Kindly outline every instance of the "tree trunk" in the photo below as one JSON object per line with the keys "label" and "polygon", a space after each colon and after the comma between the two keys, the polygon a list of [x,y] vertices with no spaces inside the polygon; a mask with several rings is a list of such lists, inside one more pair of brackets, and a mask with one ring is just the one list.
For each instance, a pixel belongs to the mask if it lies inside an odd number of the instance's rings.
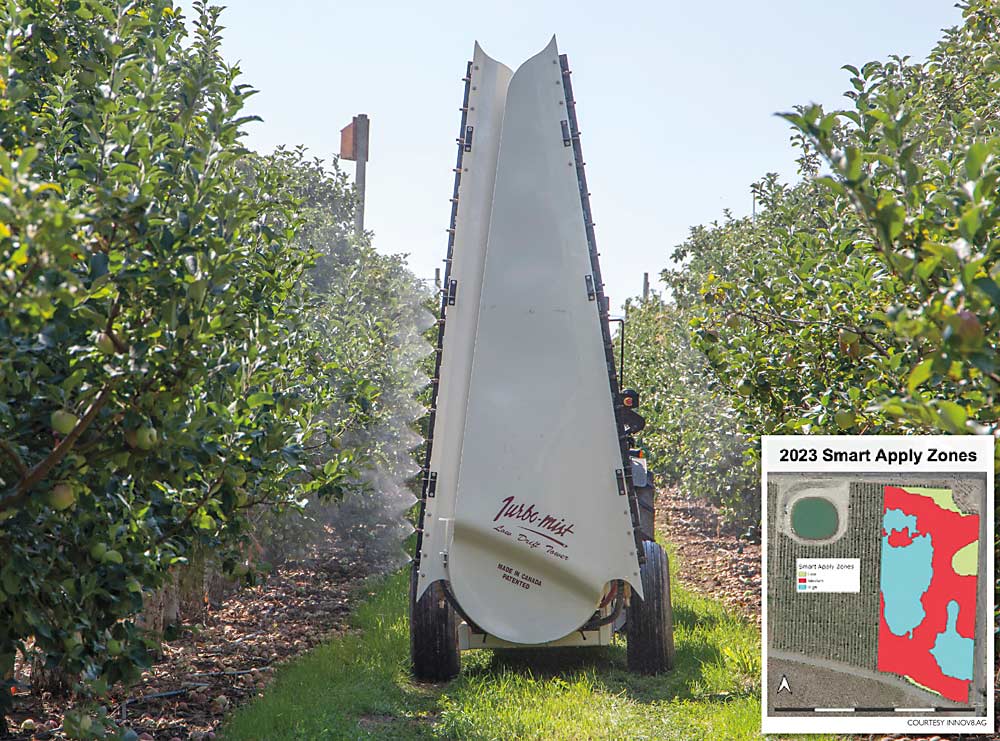
{"label": "tree trunk", "polygon": [[206,595],[208,603],[212,609],[216,609],[220,608],[225,598],[234,592],[238,585],[238,582],[226,579],[217,563],[213,563],[209,564],[206,570]]}
{"label": "tree trunk", "polygon": [[44,657],[36,654],[31,659],[31,679],[32,693],[36,696],[40,696],[42,692],[49,692],[55,695],[65,695],[69,690],[72,684],[72,678],[58,667],[51,669],[46,666]]}
{"label": "tree trunk", "polygon": [[204,548],[197,544],[193,549],[187,564],[179,569],[178,588],[178,605],[180,614],[185,620],[198,623],[204,623],[206,618],[206,591],[205,586],[206,556]]}
{"label": "tree trunk", "polygon": [[180,575],[178,569],[171,569],[166,584],[162,587],[163,595],[163,621],[164,627],[176,625],[180,622],[180,586],[179,588]]}
{"label": "tree trunk", "polygon": [[153,654],[158,657],[163,656],[160,647],[163,638],[164,620],[164,592],[163,588],[144,594],[142,613],[137,616],[136,624],[144,629],[148,637],[155,641],[157,646]]}

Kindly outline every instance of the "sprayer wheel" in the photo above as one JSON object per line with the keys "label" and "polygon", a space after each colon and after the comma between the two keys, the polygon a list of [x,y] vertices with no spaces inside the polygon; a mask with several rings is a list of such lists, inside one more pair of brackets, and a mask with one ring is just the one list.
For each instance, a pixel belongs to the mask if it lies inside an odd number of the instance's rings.
{"label": "sprayer wheel", "polygon": [[670,596],[669,568],[668,557],[660,545],[652,541],[643,541],[645,563],[641,565],[640,572],[645,600],[633,592],[627,612],[626,634],[627,638],[627,664],[630,671],[641,674],[656,674],[673,669],[674,652],[672,610]]}
{"label": "sprayer wheel", "polygon": [[454,609],[447,600],[442,583],[436,582],[430,585],[419,600],[415,599],[417,583],[417,571],[415,563],[411,569],[410,598],[410,644],[413,675],[418,679],[437,682],[450,680],[460,673],[460,653],[458,643],[458,623]]}

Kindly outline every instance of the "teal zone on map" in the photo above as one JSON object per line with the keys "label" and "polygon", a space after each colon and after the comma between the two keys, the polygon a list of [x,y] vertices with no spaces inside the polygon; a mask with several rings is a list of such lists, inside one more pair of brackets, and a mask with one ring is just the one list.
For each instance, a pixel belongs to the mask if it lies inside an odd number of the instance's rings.
{"label": "teal zone on map", "polygon": [[911,534],[917,531],[917,517],[908,515],[897,509],[885,511],[883,526],[888,535],[882,536],[881,575],[882,592],[885,600],[885,620],[892,633],[898,636],[912,635],[912,631],[922,622],[926,614],[921,599],[929,586],[933,575],[932,563],[933,551],[930,534],[914,537],[909,545],[897,546],[889,545],[889,535],[894,530],[909,529]]}
{"label": "teal zone on map", "polygon": [[931,653],[944,674],[958,679],[972,680],[972,674],[974,643],[973,639],[961,636],[956,629],[959,611],[959,605],[957,601],[951,600],[947,606],[948,621],[945,631],[938,635]]}

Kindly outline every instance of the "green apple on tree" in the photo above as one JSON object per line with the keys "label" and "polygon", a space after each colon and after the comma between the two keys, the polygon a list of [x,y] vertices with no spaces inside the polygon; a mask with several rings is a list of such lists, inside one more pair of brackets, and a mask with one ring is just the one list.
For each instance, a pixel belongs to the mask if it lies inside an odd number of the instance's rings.
{"label": "green apple on tree", "polygon": [[103,355],[114,355],[117,351],[116,345],[112,337],[106,332],[102,332],[98,334],[96,341],[96,347]]}
{"label": "green apple on tree", "polygon": [[76,495],[72,486],[68,483],[62,482],[53,486],[49,492],[47,498],[49,504],[55,509],[61,511],[69,508],[76,502]]}
{"label": "green apple on tree", "polygon": [[149,451],[156,447],[158,442],[158,434],[155,428],[148,426],[144,426],[135,431],[135,443],[138,448],[144,451]]}
{"label": "green apple on tree", "polygon": [[842,410],[835,413],[834,417],[837,425],[840,429],[846,430],[852,428],[856,421],[856,416],[854,412],[846,410]]}
{"label": "green apple on tree", "polygon": [[119,550],[109,549],[103,554],[102,561],[105,563],[123,564],[123,558]]}
{"label": "green apple on tree", "polygon": [[230,486],[237,488],[243,486],[247,479],[246,472],[241,466],[235,465],[230,465],[225,468],[224,473],[224,481]]}
{"label": "green apple on tree", "polygon": [[64,436],[70,434],[79,422],[78,417],[71,412],[65,409],[60,409],[53,412],[50,417],[51,426],[56,433]]}

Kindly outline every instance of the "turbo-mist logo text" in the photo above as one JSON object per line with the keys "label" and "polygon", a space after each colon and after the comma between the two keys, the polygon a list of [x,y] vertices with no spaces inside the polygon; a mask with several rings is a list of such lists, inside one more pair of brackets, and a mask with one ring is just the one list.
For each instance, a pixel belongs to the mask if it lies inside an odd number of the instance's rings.
{"label": "turbo-mist logo text", "polygon": [[567,522],[565,518],[561,518],[548,514],[543,514],[535,510],[534,504],[526,504],[522,502],[517,502],[514,496],[509,496],[502,500],[502,505],[494,518],[494,523],[502,519],[513,520],[534,525],[556,536],[565,536],[574,532],[574,523]]}

